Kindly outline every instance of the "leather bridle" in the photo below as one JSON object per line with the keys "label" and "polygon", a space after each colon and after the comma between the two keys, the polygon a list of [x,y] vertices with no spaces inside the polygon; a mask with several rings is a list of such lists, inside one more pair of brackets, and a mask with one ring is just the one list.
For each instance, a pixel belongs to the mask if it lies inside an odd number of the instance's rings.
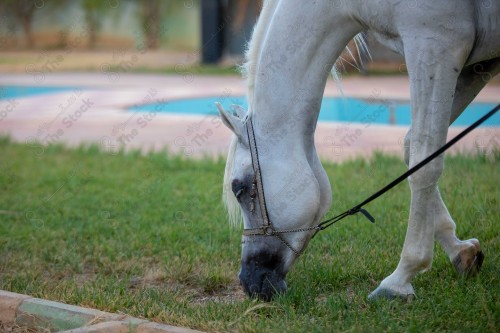
{"label": "leather bridle", "polygon": [[272,224],[267,209],[263,185],[259,157],[258,150],[251,117],[246,118],[246,128],[248,137],[248,141],[251,154],[252,165],[254,173],[254,176],[252,184],[251,196],[252,200],[257,197],[262,220],[262,226],[255,228],[245,228],[243,232],[243,236],[272,236],[277,238],[292,251],[295,255],[300,256],[304,249],[297,250],[288,242],[282,237],[282,234],[289,233],[303,232],[315,230],[320,230],[319,225],[314,227],[306,228],[283,230],[276,230]]}

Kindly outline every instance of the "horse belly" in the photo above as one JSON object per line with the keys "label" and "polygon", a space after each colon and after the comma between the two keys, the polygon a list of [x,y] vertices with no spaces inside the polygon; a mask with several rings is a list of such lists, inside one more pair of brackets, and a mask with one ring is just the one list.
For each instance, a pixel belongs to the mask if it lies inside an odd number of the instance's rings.
{"label": "horse belly", "polygon": [[483,2],[478,0],[475,4],[475,12],[476,38],[473,50],[472,50],[466,65],[474,64],[478,62],[500,57],[500,2],[496,1]]}
{"label": "horse belly", "polygon": [[396,35],[390,35],[386,33],[377,32],[373,31],[368,32],[375,37],[374,38],[378,41],[378,42],[386,47],[392,51],[401,55],[404,56],[404,50],[402,41],[400,37]]}

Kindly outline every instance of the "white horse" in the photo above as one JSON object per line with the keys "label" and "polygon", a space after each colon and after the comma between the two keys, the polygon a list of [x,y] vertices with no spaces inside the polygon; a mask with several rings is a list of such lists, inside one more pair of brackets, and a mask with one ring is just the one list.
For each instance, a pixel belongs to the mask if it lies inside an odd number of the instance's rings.
{"label": "white horse", "polygon": [[[404,55],[410,78],[412,124],[405,140],[405,160],[410,168],[445,144],[448,128],[485,85],[484,72],[492,77],[500,71],[500,1],[442,0],[369,0],[266,0],[250,43],[245,68],[247,73],[249,112],[236,107],[236,114],[227,112],[219,105],[222,120],[234,134],[227,161],[223,195],[231,221],[239,220],[240,210],[246,231],[243,235],[240,280],[247,294],[269,300],[275,293],[286,291],[285,275],[315,232],[311,230],[286,233],[278,232],[317,225],[330,208],[332,197],[328,179],[316,153],[313,137],[321,101],[329,71],[349,41],[362,31],[369,31],[393,49]],[[407,233],[399,263],[393,273],[386,277],[369,297],[409,298],[415,294],[411,283],[416,274],[431,268],[434,239],[441,244],[459,273],[477,272],[483,259],[478,239],[460,240],[455,233],[455,224],[442,199],[437,184],[443,169],[443,154],[433,161],[410,177],[411,199]],[[266,214],[272,228],[270,237],[266,235]],[[259,149],[252,153],[253,144]],[[261,182],[256,181],[258,171]]]}

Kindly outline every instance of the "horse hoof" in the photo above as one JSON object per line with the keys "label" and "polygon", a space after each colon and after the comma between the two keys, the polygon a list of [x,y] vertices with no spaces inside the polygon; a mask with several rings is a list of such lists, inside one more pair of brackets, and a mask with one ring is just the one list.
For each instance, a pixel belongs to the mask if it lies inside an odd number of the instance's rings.
{"label": "horse hoof", "polygon": [[368,296],[368,300],[371,301],[380,300],[378,299],[396,300],[396,299],[410,302],[411,301],[416,297],[414,293],[402,293],[389,289],[379,286]]}
{"label": "horse hoof", "polygon": [[460,252],[453,260],[453,264],[459,275],[467,277],[472,277],[479,273],[481,267],[484,260],[484,255],[482,251],[477,251],[479,252],[474,253],[473,249],[469,248],[470,249],[465,249]]}

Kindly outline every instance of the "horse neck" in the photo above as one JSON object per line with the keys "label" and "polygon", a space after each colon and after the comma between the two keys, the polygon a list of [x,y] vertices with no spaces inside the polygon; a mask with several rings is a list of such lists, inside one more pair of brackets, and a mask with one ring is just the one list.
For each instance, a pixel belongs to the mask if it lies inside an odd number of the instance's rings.
{"label": "horse neck", "polygon": [[[362,28],[347,15],[342,15],[340,9],[336,15],[333,10],[310,5],[307,11],[301,11],[299,6],[294,7],[290,1],[282,1],[276,9],[267,27],[265,37],[261,44],[255,68],[255,80],[253,91],[251,110],[257,136],[268,142],[268,149],[284,152],[291,148],[307,153],[314,145],[313,136],[328,75],[335,61],[347,44]],[[329,4],[328,0],[319,3]]]}

